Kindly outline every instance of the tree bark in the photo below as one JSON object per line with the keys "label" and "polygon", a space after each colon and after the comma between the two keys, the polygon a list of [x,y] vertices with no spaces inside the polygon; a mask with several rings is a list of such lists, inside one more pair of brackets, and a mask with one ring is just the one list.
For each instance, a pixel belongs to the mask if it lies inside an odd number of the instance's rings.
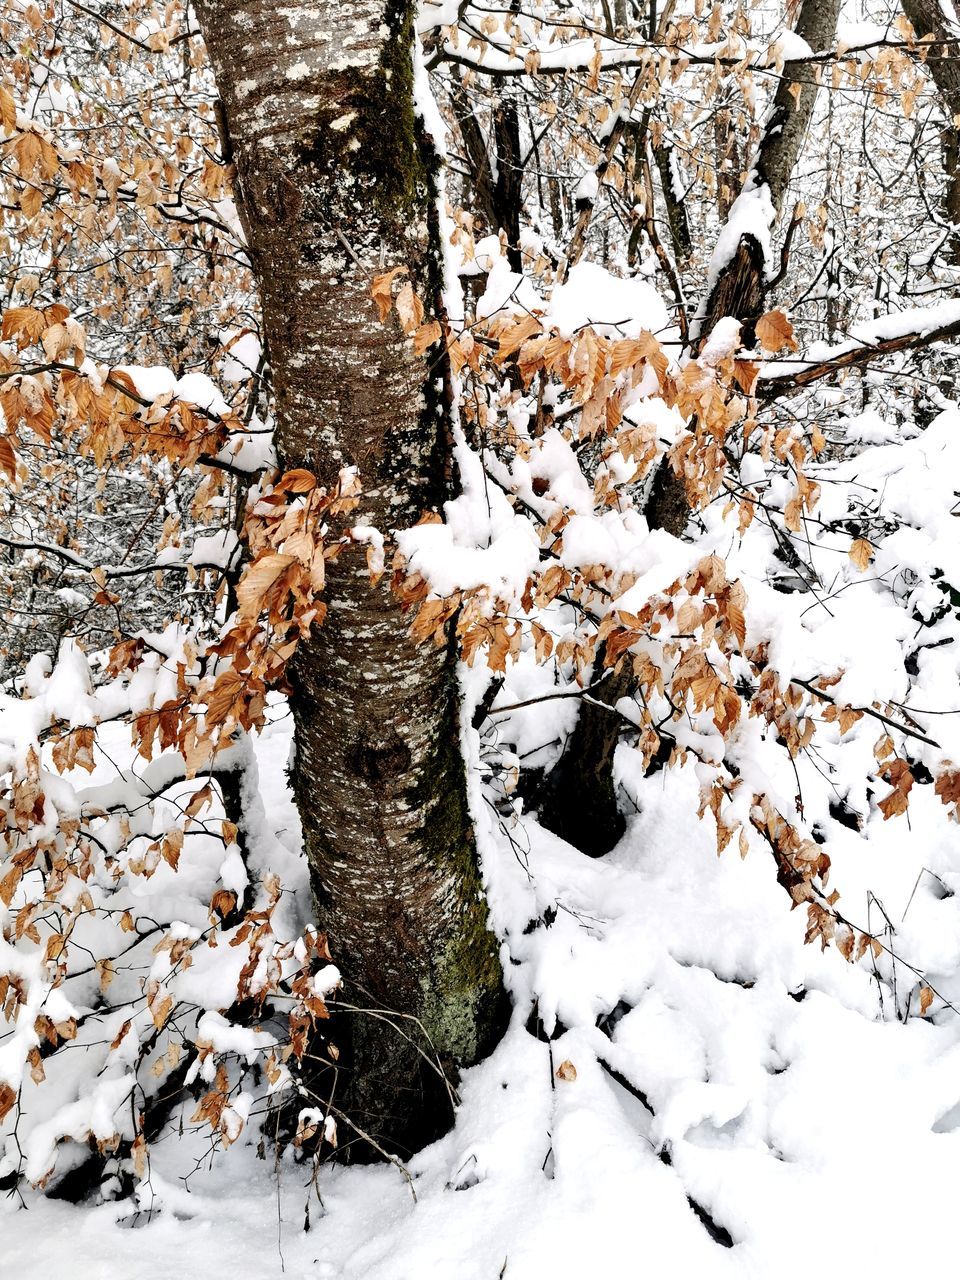
{"label": "tree bark", "polygon": [[939,92],[946,118],[941,138],[941,152],[946,184],[943,199],[943,214],[953,229],[948,238],[946,259],[954,265],[960,264],[960,126],[956,123],[960,117],[960,23],[948,20],[945,10],[950,0],[903,0],[902,9],[920,40],[932,35],[936,43],[924,63]]}
{"label": "tree bark", "polygon": [[[613,772],[613,756],[619,741],[623,721],[615,709],[619,699],[630,694],[634,686],[633,674],[626,658],[620,670],[612,673],[592,695],[597,701],[582,701],[574,729],[565,745],[562,756],[545,780],[539,797],[540,821],[544,827],[591,857],[599,857],[611,851],[625,833],[626,823],[619,806]],[[602,645],[594,668],[599,672],[603,666]]]}
{"label": "tree bark", "polygon": [[676,191],[673,169],[672,146],[666,142],[653,148],[654,159],[660,176],[662,193],[667,213],[673,251],[679,267],[685,267],[692,253],[692,243],[685,203]]}
{"label": "tree bark", "polygon": [[[494,234],[504,230],[507,242],[506,254],[511,270],[519,272],[523,266],[520,245],[520,221],[522,202],[523,161],[516,99],[509,95],[493,109],[490,144],[474,113],[470,96],[460,83],[454,83],[452,99],[458,125],[464,145],[465,159],[469,165],[476,205]],[[491,165],[491,149],[495,160],[496,176]]]}
{"label": "tree bark", "polygon": [[[613,755],[623,727],[616,713],[586,703],[581,708],[577,726],[555,771],[556,777],[546,781],[541,808],[541,823],[593,856],[608,852],[624,829],[612,776]],[[818,87],[810,71],[787,62],[755,160],[751,180],[768,186],[775,214],[779,213],[814,109]],[[733,316],[749,325],[762,313],[766,290],[765,267],[761,247],[754,236],[744,235],[703,304],[698,331],[693,337],[700,348],[721,316]],[[664,459],[655,474],[645,513],[650,529],[664,529],[679,538],[689,518],[689,505],[683,483]],[[815,51],[833,45],[841,0],[804,0],[795,29]],[[629,693],[632,679],[627,667],[611,679],[605,699],[613,702]],[[802,87],[797,98],[790,92],[795,75]]]}
{"label": "tree bark", "polygon": [[[264,0],[199,0],[198,13],[221,95],[236,161],[239,206],[259,291],[276,392],[276,439],[283,465],[307,467],[328,485],[343,466],[357,465],[363,486],[362,513],[383,532],[411,524],[450,494],[450,468],[441,347],[417,357],[392,317],[382,326],[370,294],[374,274],[405,265],[430,315],[439,307],[440,263],[434,219],[433,153],[415,115],[412,60],[414,4],[409,0],[294,0],[281,8]],[[397,602],[384,587],[372,588],[359,556],[346,553],[327,570],[327,621],[302,644],[292,674],[296,753],[292,774],[320,925],[325,928],[351,1004],[387,1013],[341,1014],[338,1105],[383,1146],[405,1152],[441,1133],[450,1120],[449,1091],[437,1073],[475,1062],[490,1046],[499,1026],[502,997],[496,941],[488,931],[460,748],[455,650],[414,645]]]}
{"label": "tree bark", "polygon": [[[756,187],[767,186],[775,217],[779,214],[815,106],[819,88],[811,68],[787,61],[764,130],[749,180]],[[717,321],[723,316],[732,316],[750,326],[760,317],[766,293],[763,256],[755,237],[748,234],[742,237],[737,250],[718,277],[702,311],[702,316],[695,337],[701,347]],[[816,51],[833,45],[842,0],[803,0],[794,31]],[[801,87],[798,96],[791,92],[797,83]]]}

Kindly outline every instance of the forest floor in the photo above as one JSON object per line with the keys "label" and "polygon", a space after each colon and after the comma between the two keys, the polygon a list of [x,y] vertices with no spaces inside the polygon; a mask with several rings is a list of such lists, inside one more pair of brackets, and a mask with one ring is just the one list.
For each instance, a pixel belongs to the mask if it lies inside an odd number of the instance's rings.
{"label": "forest floor", "polygon": [[[511,829],[481,800],[485,872],[493,921],[508,950],[515,1019],[493,1057],[465,1075],[455,1130],[409,1163],[412,1186],[395,1167],[322,1168],[314,1186],[309,1165],[258,1160],[256,1126],[211,1161],[206,1137],[172,1132],[152,1149],[150,1174],[157,1210],[135,1214],[128,1203],[78,1207],[32,1193],[0,1202],[0,1278],[152,1279],[176,1276],[261,1280],[282,1276],[328,1280],[534,1280],[553,1276],[798,1279],[820,1269],[873,1277],[948,1274],[942,1234],[953,1216],[960,1154],[960,1019],[947,1008],[933,1018],[903,1017],[912,976],[904,967],[846,963],[836,950],[804,945],[804,912],[791,910],[771,864],[758,855],[716,854],[713,821],[697,819],[697,783],[690,768],[641,778],[631,752],[620,750],[621,780],[636,812],[620,845],[604,859],[590,860],[528,821]],[[958,840],[920,807],[906,824],[885,824],[869,846],[852,830],[833,852],[835,878],[849,912],[863,922],[881,906],[895,926],[897,950],[937,978],[937,990],[953,1000],[960,992],[960,909],[951,887]],[[283,782],[290,717],[275,724],[257,745],[266,811],[282,842],[295,849],[297,820]],[[526,1030],[533,999],[552,1040]]]}

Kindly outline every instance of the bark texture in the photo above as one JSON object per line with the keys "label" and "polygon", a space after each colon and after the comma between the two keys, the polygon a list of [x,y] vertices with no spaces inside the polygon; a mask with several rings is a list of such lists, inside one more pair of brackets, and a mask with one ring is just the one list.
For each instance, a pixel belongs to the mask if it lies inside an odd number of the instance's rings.
{"label": "bark texture", "polygon": [[941,151],[946,183],[943,200],[943,215],[954,228],[948,239],[946,253],[948,260],[955,265],[960,264],[960,128],[957,123],[960,118],[960,24],[947,18],[945,9],[953,9],[951,4],[941,4],[940,0],[903,0],[902,9],[919,39],[933,36],[934,45],[925,58],[925,64],[939,92],[946,118],[941,137]]}
{"label": "bark texture", "polygon": [[[382,531],[411,524],[449,495],[450,479],[441,355],[436,348],[418,359],[392,317],[381,326],[369,291],[375,273],[405,264],[427,306],[439,306],[439,259],[432,225],[432,154],[414,113],[412,53],[414,4],[407,0],[297,0],[279,7],[266,0],[200,0],[199,16],[217,79],[236,162],[239,205],[259,289],[276,398],[278,448],[285,466],[305,466],[329,484],[343,465],[357,465],[363,485],[362,509]],[[450,1118],[449,1092],[437,1072],[473,1062],[485,1052],[497,1030],[502,998],[496,942],[487,928],[460,748],[454,650],[414,645],[399,607],[386,588],[371,589],[361,555],[346,554],[328,568],[328,619],[301,648],[293,674],[296,758],[292,773],[319,918],[344,976],[349,1003],[384,1012],[341,1016],[338,1097],[360,1127],[393,1150],[408,1150],[442,1132]]]}
{"label": "bark texture", "polygon": [[662,194],[667,213],[673,251],[678,266],[682,267],[686,265],[692,253],[692,243],[686,207],[683,199],[676,189],[676,184],[673,172],[673,148],[666,142],[653,148],[654,159],[660,176]]}

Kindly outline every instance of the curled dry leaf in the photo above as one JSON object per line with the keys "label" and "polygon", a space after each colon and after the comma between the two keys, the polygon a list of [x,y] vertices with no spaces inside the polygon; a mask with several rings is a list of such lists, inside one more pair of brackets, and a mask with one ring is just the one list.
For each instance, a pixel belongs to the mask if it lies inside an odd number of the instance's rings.
{"label": "curled dry leaf", "polygon": [[385,322],[389,314],[393,302],[392,293],[392,282],[398,275],[407,273],[407,267],[399,266],[378,275],[374,278],[371,288],[371,294],[378,308],[379,318],[381,323]]}

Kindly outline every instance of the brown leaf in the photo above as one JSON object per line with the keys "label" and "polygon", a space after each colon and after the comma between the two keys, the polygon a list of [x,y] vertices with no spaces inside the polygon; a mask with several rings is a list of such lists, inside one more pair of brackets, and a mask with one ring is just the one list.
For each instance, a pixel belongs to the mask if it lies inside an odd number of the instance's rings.
{"label": "brown leaf", "polygon": [[110,1046],[110,1050],[115,1050],[119,1047],[131,1028],[132,1024],[132,1019],[126,1019],[120,1028]]}
{"label": "brown leaf", "polygon": [[925,985],[920,987],[919,1002],[920,1015],[924,1016],[931,1005],[934,997],[934,993],[930,987]]}
{"label": "brown leaf", "polygon": [[747,395],[753,394],[760,368],[759,363],[743,360],[734,360],[733,371],[734,380]]}
{"label": "brown leaf", "polygon": [[233,892],[223,889],[219,889],[211,896],[210,911],[211,916],[219,914],[222,919],[235,909],[236,903],[236,896]]}
{"label": "brown leaf", "polygon": [[185,808],[185,812],[188,817],[194,817],[205,805],[209,804],[212,796],[212,789],[209,781],[206,785],[195,793]]}
{"label": "brown leaf", "polygon": [[53,933],[48,938],[46,944],[44,957],[45,961],[58,960],[67,946],[67,941],[63,934],[57,933]]}
{"label": "brown leaf", "polygon": [[276,485],[274,491],[280,493],[284,492],[299,493],[306,492],[316,487],[317,480],[313,473],[303,468],[297,468],[284,473]]}
{"label": "brown leaf", "polygon": [[791,322],[782,310],[772,310],[764,315],[757,321],[755,332],[763,350],[770,353],[775,353],[785,348],[790,351],[796,351],[798,347]]}
{"label": "brown leaf", "polygon": [[220,724],[228,717],[238,698],[242,695],[247,683],[245,677],[232,670],[228,670],[221,673],[206,698],[206,723],[210,727]]}
{"label": "brown leaf", "polygon": [[38,341],[47,325],[43,313],[33,307],[16,307],[8,310],[4,313],[2,323],[0,327],[0,335],[5,340],[15,336],[22,336],[24,342],[33,342]]}
{"label": "brown leaf", "polygon": [[414,335],[414,351],[417,356],[421,356],[435,343],[440,340],[443,332],[438,321],[432,320],[418,327]]}
{"label": "brown leaf", "polygon": [[403,284],[398,292],[396,300],[396,308],[401,327],[407,336],[413,336],[422,324],[424,317],[424,308],[409,279]]}
{"label": "brown leaf", "polygon": [[0,121],[6,134],[13,133],[16,126],[16,105],[12,94],[6,86],[0,86]]}
{"label": "brown leaf", "polygon": [[158,1030],[162,1028],[167,1020],[173,1008],[173,997],[167,994],[163,999],[151,1006],[150,1010],[154,1025]]}
{"label": "brown leaf", "polygon": [[106,991],[115,976],[115,970],[112,962],[110,958],[102,958],[97,960],[96,965],[96,969],[100,985],[101,991]]}
{"label": "brown leaf", "polygon": [[9,907],[11,900],[23,874],[22,868],[18,865],[14,865],[4,876],[0,883],[0,900],[5,906]]}
{"label": "brown leaf", "polygon": [[848,555],[859,571],[864,572],[869,565],[873,556],[873,548],[870,542],[865,539],[861,538],[854,541],[849,548]]}
{"label": "brown leaf", "polygon": [[237,596],[240,619],[256,618],[260,613],[265,595],[291,564],[295,563],[295,557],[289,555],[271,554],[262,557],[248,566],[237,588]]}
{"label": "brown leaf", "polygon": [[390,311],[392,303],[392,283],[398,274],[405,273],[408,269],[404,266],[399,266],[389,271],[379,274],[374,278],[371,288],[371,294],[377,306],[381,323],[385,322]]}
{"label": "brown leaf", "polygon": [[164,837],[161,843],[161,854],[165,861],[176,871],[178,867],[180,854],[182,850],[184,838],[184,831],[179,828],[173,828]]}
{"label": "brown leaf", "polygon": [[497,361],[503,361],[519,349],[526,340],[541,331],[541,325],[536,316],[528,314],[521,319],[504,330],[499,336],[499,345],[497,355]]}
{"label": "brown leaf", "polygon": [[559,1066],[556,1071],[556,1077],[561,1080],[567,1082],[572,1082],[577,1080],[577,1072],[573,1063],[569,1060],[564,1060]]}
{"label": "brown leaf", "polygon": [[727,620],[737,640],[738,645],[741,650],[745,647],[746,637],[746,624],[743,609],[736,604],[730,603],[727,608]]}
{"label": "brown leaf", "polygon": [[17,1095],[8,1083],[2,1083],[0,1086],[0,1121],[3,1120],[16,1103]]}
{"label": "brown leaf", "polygon": [[147,1169],[147,1145],[144,1135],[140,1132],[132,1145],[131,1152],[133,1159],[135,1177],[139,1180],[143,1180],[146,1175]]}
{"label": "brown leaf", "polygon": [[16,481],[16,455],[8,435],[0,435],[0,468],[12,481]]}

